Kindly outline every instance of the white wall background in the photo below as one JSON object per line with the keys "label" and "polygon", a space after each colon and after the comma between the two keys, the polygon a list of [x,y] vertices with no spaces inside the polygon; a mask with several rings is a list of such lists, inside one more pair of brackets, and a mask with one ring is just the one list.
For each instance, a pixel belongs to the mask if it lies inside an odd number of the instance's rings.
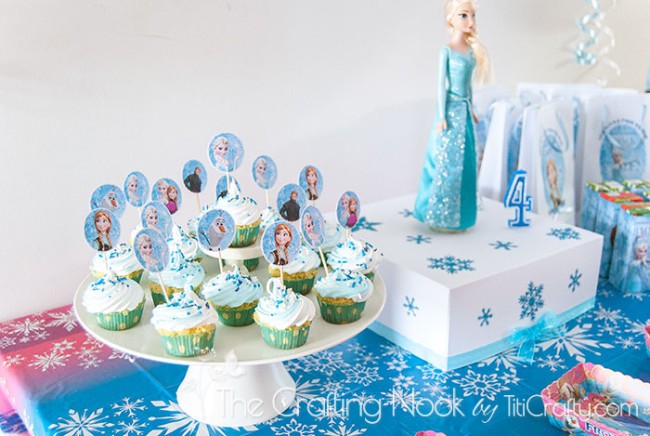
{"label": "white wall background", "polygon": [[[238,176],[246,192],[264,202],[262,192],[252,183],[248,168],[255,155],[273,155],[280,169],[279,185],[295,180],[299,169],[309,162],[321,167],[326,185],[320,208],[330,210],[341,191],[352,188],[367,202],[415,191],[424,149],[433,118],[438,49],[446,40],[441,1],[421,0],[198,0],[194,1],[146,0],[5,0],[0,3],[0,249],[0,321],[69,303],[77,286],[87,273],[92,253],[81,233],[92,189],[103,183],[122,184],[126,175],[135,169],[145,172],[151,183],[161,176],[179,179],[183,162],[194,157],[206,162],[207,144],[217,132],[234,131],[245,142],[246,158]],[[492,55],[497,83],[512,86],[521,81],[587,81],[595,78],[570,61],[570,47],[579,37],[574,21],[588,9],[583,1],[483,0],[478,15],[482,38]],[[650,0],[623,0],[606,20],[618,39],[612,58],[621,65],[622,75],[609,84],[643,89],[650,55]],[[184,222],[196,211],[194,199],[186,198],[177,222]],[[136,222],[137,212],[129,207],[121,224],[128,232]],[[209,191],[202,200],[213,201],[214,193]],[[209,172],[211,186],[216,180],[216,171]]]}

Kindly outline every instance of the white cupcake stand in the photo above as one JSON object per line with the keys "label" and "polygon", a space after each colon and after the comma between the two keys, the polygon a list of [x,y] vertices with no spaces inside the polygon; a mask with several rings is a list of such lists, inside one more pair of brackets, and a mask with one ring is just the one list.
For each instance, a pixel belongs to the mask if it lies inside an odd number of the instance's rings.
{"label": "white cupcake stand", "polygon": [[[322,319],[314,293],[307,295],[316,306],[316,316],[312,323],[307,343],[300,347],[290,350],[282,350],[271,347],[263,341],[259,327],[255,324],[244,327],[217,326],[213,351],[206,355],[186,358],[170,356],[164,350],[160,336],[150,323],[153,304],[148,295],[142,321],[133,328],[123,331],[111,331],[100,328],[95,321],[93,315],[87,312],[81,302],[84,291],[93,278],[88,276],[79,286],[74,297],[74,309],[81,324],[91,335],[109,346],[134,356],[166,363],[189,366],[187,373],[177,392],[178,405],[183,411],[196,420],[219,427],[243,427],[258,424],[279,415],[291,406],[295,398],[295,382],[281,362],[316,353],[337,345],[355,336],[369,326],[379,315],[386,301],[386,292],[382,278],[378,274],[374,280],[374,293],[367,302],[361,319],[353,323],[342,325],[329,324]],[[221,256],[230,263],[241,264],[241,260],[262,256],[258,238],[258,243],[250,247],[224,250]],[[264,286],[269,276],[266,261],[261,258],[260,265],[251,274],[258,277]],[[209,278],[218,273],[218,261],[206,257],[202,262]],[[143,277],[142,285],[147,295],[147,279]],[[321,268],[319,275],[325,274]],[[212,256],[216,253],[205,253]]]}

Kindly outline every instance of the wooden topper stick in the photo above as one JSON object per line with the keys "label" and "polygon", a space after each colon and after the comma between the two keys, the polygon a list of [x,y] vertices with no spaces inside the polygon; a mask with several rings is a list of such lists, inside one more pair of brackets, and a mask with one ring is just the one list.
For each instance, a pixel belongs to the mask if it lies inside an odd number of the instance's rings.
{"label": "wooden topper stick", "polygon": [[266,204],[267,208],[270,207],[269,193],[268,188],[266,191],[265,189]]}
{"label": "wooden topper stick", "polygon": [[279,267],[280,271],[280,277],[282,282],[284,283],[283,268],[282,266]]}
{"label": "wooden topper stick", "polygon": [[103,253],[102,251],[102,256],[104,259],[105,263],[106,273],[108,273],[110,269],[109,266],[107,253],[105,250]]}
{"label": "wooden topper stick", "polygon": [[227,187],[226,191],[229,192],[230,188],[230,175],[229,171],[226,171],[226,175]]}
{"label": "wooden topper stick", "polygon": [[318,249],[323,266],[323,267],[327,277],[329,274],[325,258],[324,254],[321,247],[318,247]]}
{"label": "wooden topper stick", "polygon": [[199,214],[201,214],[201,205],[199,193],[196,193],[197,204],[198,208]]}
{"label": "wooden topper stick", "polygon": [[351,235],[351,229],[349,228],[347,228],[347,239],[350,239]]}
{"label": "wooden topper stick", "polygon": [[218,258],[220,274],[223,274],[223,261],[222,256],[221,249],[218,249]]}
{"label": "wooden topper stick", "polygon": [[163,283],[163,280],[160,272],[157,273],[157,274],[160,285],[163,291],[163,295],[166,303],[169,303],[169,296],[165,287]]}

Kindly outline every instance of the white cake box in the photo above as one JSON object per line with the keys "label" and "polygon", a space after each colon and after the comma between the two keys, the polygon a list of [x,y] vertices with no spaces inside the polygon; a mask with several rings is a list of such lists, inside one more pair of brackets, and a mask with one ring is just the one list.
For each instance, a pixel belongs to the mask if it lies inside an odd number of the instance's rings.
{"label": "white cake box", "polygon": [[370,328],[376,332],[444,370],[455,369],[489,357],[513,347],[512,336],[514,327],[533,327],[546,312],[556,314],[563,323],[591,309],[595,302],[602,242],[601,235],[528,213],[532,226],[523,228],[508,228],[507,221],[515,215],[514,209],[505,209],[501,203],[485,199],[475,227],[461,234],[435,234],[410,215],[414,202],[414,196],[407,196],[362,206],[362,219],[353,235],[370,242],[385,254],[379,269],[387,288],[387,304],[380,317]]}

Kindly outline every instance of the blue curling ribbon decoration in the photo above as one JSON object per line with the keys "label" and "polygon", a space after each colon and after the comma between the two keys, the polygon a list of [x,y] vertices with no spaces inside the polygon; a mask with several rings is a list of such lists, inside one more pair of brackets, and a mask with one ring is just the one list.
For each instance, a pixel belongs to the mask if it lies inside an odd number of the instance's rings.
{"label": "blue curling ribbon decoration", "polygon": [[[612,30],[603,24],[607,10],[617,7],[617,0],[609,0],[609,7],[605,8],[602,5],[600,0],[585,0],[593,12],[588,13],[578,20],[577,24],[580,31],[585,34],[587,39],[578,43],[575,50],[575,60],[578,64],[588,66],[594,66],[600,63],[612,69],[617,77],[620,75],[620,68],[618,64],[605,56],[615,47],[615,38]],[[607,79],[599,76],[598,81],[603,86],[607,84]],[[601,41],[603,34],[606,38],[606,43]]]}
{"label": "blue curling ribbon decoration", "polygon": [[561,324],[559,317],[553,312],[545,312],[535,324],[529,327],[521,327],[513,329],[510,339],[511,343],[515,346],[521,344],[517,356],[520,361],[530,364],[534,362],[535,347],[537,342],[548,340],[559,335]]}
{"label": "blue curling ribbon decoration", "polygon": [[[580,31],[588,36],[588,40],[579,42],[576,49],[575,55],[577,63],[583,65],[594,65],[597,61],[597,56],[586,50],[598,43],[599,33],[596,29],[599,29],[602,18],[602,11],[598,0],[585,0],[595,12],[586,15],[578,21],[578,27]],[[590,27],[589,28],[591,22],[595,23],[595,29]]]}

